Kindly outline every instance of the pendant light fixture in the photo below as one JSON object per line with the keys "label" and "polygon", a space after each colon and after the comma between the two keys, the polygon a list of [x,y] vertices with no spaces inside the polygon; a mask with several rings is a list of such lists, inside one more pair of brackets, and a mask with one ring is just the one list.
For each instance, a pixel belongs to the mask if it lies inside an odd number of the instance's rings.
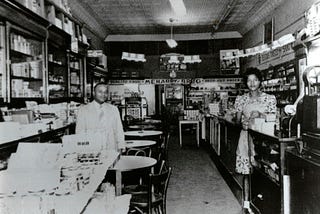
{"label": "pendant light fixture", "polygon": [[169,20],[171,24],[171,32],[170,36],[171,35],[170,39],[167,39],[166,41],[169,47],[171,48],[175,48],[177,46],[177,42],[173,39],[173,21],[174,21],[171,17]]}

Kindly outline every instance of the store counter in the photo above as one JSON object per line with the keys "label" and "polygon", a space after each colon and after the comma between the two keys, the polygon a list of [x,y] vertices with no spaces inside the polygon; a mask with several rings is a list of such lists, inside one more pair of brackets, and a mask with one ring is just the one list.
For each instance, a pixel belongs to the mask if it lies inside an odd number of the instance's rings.
{"label": "store counter", "polygon": [[[258,164],[254,168],[251,178],[251,192],[253,204],[252,203],[253,208],[262,212],[266,210],[271,211],[274,213],[283,213],[283,199],[284,195],[283,182],[283,176],[286,175],[285,154],[286,149],[292,147],[294,144],[295,138],[280,138],[274,135],[272,129],[265,130],[260,128],[259,130],[249,129],[248,131],[253,140],[255,147],[256,154],[255,159]],[[242,127],[230,119],[225,119],[224,117],[211,115],[207,115],[206,120],[206,140],[212,148],[213,158],[218,167],[218,168],[240,203],[242,203],[242,194],[243,176],[235,172],[236,156],[238,141]],[[262,195],[262,200],[260,200]]]}
{"label": "store counter", "polygon": [[[0,213],[18,213],[23,210],[27,211],[29,213],[48,213],[75,214],[82,213],[89,207],[92,200],[97,198],[95,192],[104,179],[107,170],[111,167],[113,167],[119,158],[119,153],[110,151],[101,158],[101,164],[97,165],[93,164],[89,165],[74,166],[71,168],[61,168],[61,174],[60,172],[60,168],[49,168],[48,171],[52,171],[51,175],[57,174],[57,179],[44,178],[47,183],[41,182],[39,183],[37,179],[28,179],[27,175],[31,173],[40,175],[45,174],[42,170],[35,168],[22,169],[12,167],[4,171],[0,171],[0,182],[8,185],[1,187],[0,208]],[[105,206],[113,206],[113,202],[116,200],[115,196],[114,187],[113,192],[107,191],[98,194],[105,194],[108,198],[109,203]],[[21,176],[17,176],[17,174],[21,174]],[[127,202],[127,204],[127,210],[129,207]],[[24,154],[23,156],[29,156]],[[37,176],[33,178],[39,178]],[[53,154],[53,152],[48,153]]]}
{"label": "store counter", "polygon": [[20,142],[27,142],[33,141],[40,142],[46,140],[40,140],[43,138],[48,139],[49,136],[51,139],[59,133],[61,132],[63,133],[69,129],[75,127],[75,122],[70,122],[62,120],[56,120],[48,123],[46,122],[26,124],[20,124],[16,122],[0,122],[0,149],[1,149],[16,145]]}

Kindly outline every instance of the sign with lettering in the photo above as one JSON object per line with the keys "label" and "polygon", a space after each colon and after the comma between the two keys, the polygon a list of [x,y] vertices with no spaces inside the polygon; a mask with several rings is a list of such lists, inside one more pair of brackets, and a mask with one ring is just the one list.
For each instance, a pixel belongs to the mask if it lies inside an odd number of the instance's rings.
{"label": "sign with lettering", "polygon": [[289,44],[288,44],[278,48],[265,53],[262,53],[258,55],[258,60],[259,64],[262,64],[267,63],[271,61],[279,59],[285,56],[293,53],[294,52],[292,48],[292,43],[291,43]]}
{"label": "sign with lettering", "polygon": [[192,79],[154,79],[134,80],[109,80],[109,84],[154,84],[158,85],[167,84],[189,84],[193,83],[197,84],[214,82],[225,83],[238,83],[242,82],[242,78],[238,77],[234,77],[236,78],[216,78],[204,79],[200,78]]}
{"label": "sign with lettering", "polygon": [[103,55],[103,50],[88,50],[87,53],[87,57],[102,57]]}

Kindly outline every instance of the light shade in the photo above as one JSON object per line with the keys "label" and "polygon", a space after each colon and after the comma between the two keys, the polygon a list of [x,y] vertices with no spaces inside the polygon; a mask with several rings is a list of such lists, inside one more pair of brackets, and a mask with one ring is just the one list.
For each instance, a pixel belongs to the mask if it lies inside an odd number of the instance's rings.
{"label": "light shade", "polygon": [[176,63],[174,64],[177,64],[181,61],[178,60],[178,56],[170,56],[170,60],[169,58],[168,63],[172,64]]}
{"label": "light shade", "polygon": [[122,58],[120,59],[124,60],[123,59],[127,60],[131,59],[129,57],[129,53],[127,52],[122,52]]}
{"label": "light shade", "polygon": [[169,47],[171,48],[175,48],[177,46],[177,42],[173,39],[166,39],[166,41]]}
{"label": "light shade", "polygon": [[146,62],[145,56],[144,54],[130,53],[126,52],[122,52],[122,56],[121,59],[124,60],[139,62]]}
{"label": "light shade", "polygon": [[176,78],[176,73],[173,69],[169,74],[170,78]]}
{"label": "light shade", "polygon": [[203,60],[201,60],[199,55],[193,55],[192,58],[192,63],[199,63]]}
{"label": "light shade", "polygon": [[174,10],[175,14],[179,16],[183,16],[186,15],[186,8],[184,3],[183,0],[169,0],[170,3],[173,10]]}
{"label": "light shade", "polygon": [[186,56],[188,55],[184,56],[183,64],[184,63],[192,63],[192,57],[190,56]]}

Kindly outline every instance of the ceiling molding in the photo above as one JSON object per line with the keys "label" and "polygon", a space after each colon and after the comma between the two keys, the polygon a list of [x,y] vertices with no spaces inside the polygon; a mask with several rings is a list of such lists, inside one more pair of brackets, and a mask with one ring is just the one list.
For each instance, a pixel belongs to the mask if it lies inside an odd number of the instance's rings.
{"label": "ceiling molding", "polygon": [[[199,40],[220,39],[227,39],[238,38],[242,38],[242,36],[239,32],[235,31],[231,31],[227,32],[216,32],[212,37],[212,33],[204,33],[182,34],[174,34],[174,39],[178,41],[195,40]],[[171,34],[138,34],[134,35],[108,35],[105,39],[106,42],[110,42],[137,41],[164,41],[169,38],[170,38]]]}
{"label": "ceiling molding", "polygon": [[273,12],[284,0],[266,0],[262,6],[254,13],[253,12],[252,16],[245,20],[245,21],[242,25],[241,23],[240,33],[243,35],[259,24]]}
{"label": "ceiling molding", "polygon": [[71,9],[72,15],[78,19],[83,23],[85,28],[86,28],[93,33],[98,36],[102,39],[106,37],[107,33],[107,28],[102,24],[100,23],[104,23],[102,21],[98,21],[90,12],[90,8],[87,7],[83,5],[77,0],[69,0],[69,5]]}

